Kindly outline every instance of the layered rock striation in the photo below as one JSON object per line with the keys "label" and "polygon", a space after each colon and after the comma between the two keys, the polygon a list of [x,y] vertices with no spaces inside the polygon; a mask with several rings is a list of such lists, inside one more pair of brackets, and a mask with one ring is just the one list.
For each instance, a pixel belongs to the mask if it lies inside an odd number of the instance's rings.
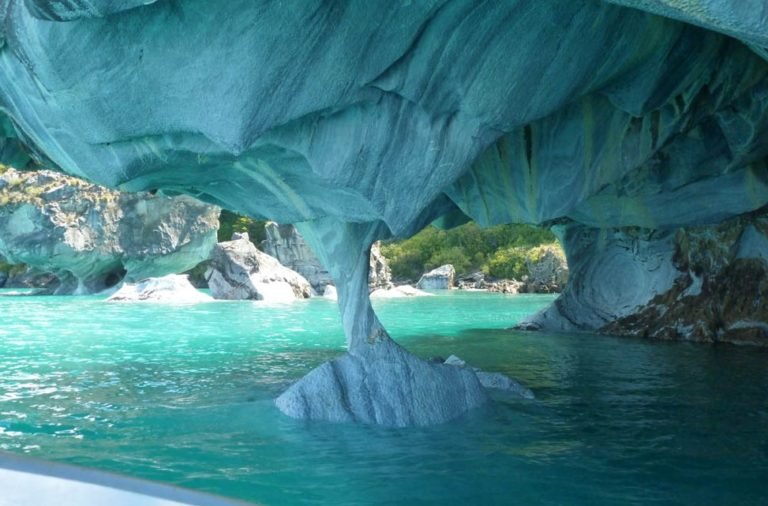
{"label": "layered rock striation", "polygon": [[55,290],[58,294],[98,292],[123,280],[133,282],[149,277],[181,272],[190,269],[207,258],[216,241],[219,209],[186,196],[168,197],[146,193],[122,193],[49,171],[23,172],[7,168],[0,176],[0,254],[13,263],[20,263],[57,275],[59,283]]}
{"label": "layered rock striation", "polygon": [[[670,290],[679,271],[673,262],[675,230],[711,226],[762,208],[768,203],[768,51],[768,18],[753,9],[755,3],[732,0],[565,0],[470,2],[446,0],[395,3],[382,1],[316,5],[255,4],[247,1],[121,2],[116,5],[9,0],[3,11],[0,92],[5,125],[1,156],[23,162],[26,155],[107,185],[132,190],[161,189],[189,194],[252,216],[296,224],[336,282],[349,353],[330,374],[319,373],[279,404],[295,416],[340,419],[330,412],[367,413],[350,419],[396,424],[444,421],[484,401],[463,374],[414,365],[407,380],[393,369],[414,359],[394,343],[373,314],[368,297],[369,248],[377,239],[410,235],[438,217],[457,222],[468,216],[484,225],[523,222],[564,227],[569,261],[580,254],[604,256],[604,265],[583,258],[571,266],[573,288],[557,304],[594,309],[578,315],[583,328],[601,327]],[[455,394],[423,396],[438,381]],[[627,272],[603,290],[604,275]]]}
{"label": "layered rock striation", "polygon": [[262,246],[265,253],[275,258],[284,266],[302,275],[311,285],[315,293],[323,293],[326,286],[333,284],[333,280],[328,270],[324,267],[293,225],[289,224],[278,224],[274,222],[267,222],[265,226],[266,238]]}
{"label": "layered rock striation", "polygon": [[557,228],[569,254],[572,277],[561,297],[550,307],[523,323],[523,327],[599,331],[610,334],[703,342],[729,342],[741,344],[768,345],[768,312],[764,309],[768,292],[768,214],[760,211],[728,220],[720,224],[661,230],[637,228],[598,229],[575,225]]}

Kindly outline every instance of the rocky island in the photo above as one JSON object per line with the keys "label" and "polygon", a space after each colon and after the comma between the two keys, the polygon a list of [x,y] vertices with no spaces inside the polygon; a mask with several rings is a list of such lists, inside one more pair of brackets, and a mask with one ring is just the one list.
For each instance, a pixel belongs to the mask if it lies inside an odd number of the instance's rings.
{"label": "rocky island", "polygon": [[524,222],[551,227],[559,234],[569,261],[570,281],[560,299],[530,322],[543,328],[595,330],[697,340],[768,343],[764,305],[766,270],[765,206],[768,202],[768,17],[751,3],[732,0],[555,0],[478,3],[449,1],[255,5],[251,2],[96,0],[87,3],[9,0],[3,10],[0,88],[3,116],[2,160],[22,165],[30,159],[114,188],[182,193],[247,215],[295,224],[335,281],[349,352],[312,372],[277,399],[279,407],[290,416],[338,421],[350,420],[391,425],[421,425],[446,421],[486,401],[486,394],[472,370],[424,362],[395,344],[372,310],[368,294],[369,249],[379,239],[409,236],[436,219],[449,226],[470,218],[483,225]]}
{"label": "rocky island", "polygon": [[135,282],[145,278],[187,271],[208,258],[216,242],[219,208],[186,196],[168,197],[145,192],[137,193],[118,192],[52,171],[19,171],[9,168],[0,173],[0,256],[14,263],[27,265],[52,274],[57,278],[50,288],[54,294],[84,294],[95,293],[116,285],[122,281]]}

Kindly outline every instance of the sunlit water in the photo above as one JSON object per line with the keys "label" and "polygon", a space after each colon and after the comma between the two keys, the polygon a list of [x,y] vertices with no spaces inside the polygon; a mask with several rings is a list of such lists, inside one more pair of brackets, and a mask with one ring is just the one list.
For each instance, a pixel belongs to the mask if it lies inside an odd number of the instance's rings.
{"label": "sunlit water", "polygon": [[768,504],[768,352],[760,349],[661,343],[585,335],[554,335],[503,330],[550,301],[551,297],[459,293],[437,297],[379,301],[376,309],[394,337],[420,357],[458,355],[476,366],[514,376],[536,392],[535,402],[496,396],[491,405],[456,421],[431,428],[395,429],[296,421],[279,414],[272,401],[287,385],[320,363],[343,352],[343,339],[334,303],[319,299],[281,306],[247,302],[220,302],[191,305],[111,304],[97,298],[0,297],[0,449],[106,469],[267,504],[461,504],[608,504]]}

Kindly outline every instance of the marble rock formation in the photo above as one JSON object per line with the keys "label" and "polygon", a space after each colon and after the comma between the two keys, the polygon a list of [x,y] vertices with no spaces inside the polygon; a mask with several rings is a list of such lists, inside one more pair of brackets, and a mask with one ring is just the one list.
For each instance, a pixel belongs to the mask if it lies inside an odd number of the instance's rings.
{"label": "marble rock formation", "polygon": [[417,288],[424,290],[443,290],[452,289],[455,284],[455,276],[456,274],[453,265],[447,264],[436,268],[422,275],[417,284]]}
{"label": "marble rock formation", "polygon": [[130,281],[186,271],[206,259],[216,241],[219,209],[186,196],[168,197],[146,193],[122,193],[49,171],[24,172],[7,168],[0,176],[0,252],[10,263],[23,263],[40,271],[54,273],[59,281],[54,293],[61,294],[98,292],[123,280]]}
{"label": "marble rock formation", "polygon": [[148,278],[137,283],[125,283],[106,300],[110,302],[158,302],[181,303],[194,303],[212,301],[213,298],[197,290],[189,281],[186,275],[178,275],[172,274],[161,277]]}
{"label": "marble rock formation", "polygon": [[298,299],[310,298],[311,288],[309,282],[298,273],[284,266],[275,258],[258,250],[250,240],[247,233],[234,234],[232,241],[218,243],[213,250],[205,277],[214,298],[219,299],[239,300],[244,299],[261,300],[269,302],[287,302]]}
{"label": "marble rock formation", "polygon": [[[751,0],[506,0],[482,3],[463,1],[301,3],[189,0],[180,1],[52,2],[45,0],[7,0],[0,12],[0,101],[3,114],[0,156],[20,164],[32,159],[116,188],[186,193],[244,214],[295,224],[335,280],[350,354],[308,376],[280,398],[280,407],[294,415],[338,419],[324,402],[377,423],[439,422],[457,416],[485,399],[460,370],[436,364],[409,366],[409,375],[391,374],[397,366],[417,361],[394,343],[374,315],[368,296],[369,247],[378,239],[411,235],[435,219],[458,223],[468,216],[483,225],[523,222],[587,230],[565,245],[567,255],[591,249],[581,241],[600,241],[592,251],[605,251],[613,268],[592,267],[584,272],[593,276],[625,270],[641,281],[646,294],[614,277],[617,301],[604,299],[604,280],[573,277],[582,285],[560,301],[596,310],[581,316],[585,328],[604,324],[616,305],[630,308],[670,289],[678,271],[668,260],[673,240],[663,238],[679,228],[709,226],[764,208],[768,202],[768,19]],[[645,230],[637,242],[612,236],[634,228]],[[737,289],[727,279],[718,294]]]}
{"label": "marble rock formation", "polygon": [[266,238],[262,245],[263,251],[276,259],[284,266],[302,275],[310,284],[315,293],[323,293],[326,286],[333,284],[333,280],[328,270],[324,267],[293,225],[289,224],[278,224],[274,222],[267,222],[265,226]]}
{"label": "marble rock formation", "polygon": [[601,230],[570,226],[560,231],[574,266],[572,280],[556,304],[532,318],[529,322],[539,326],[567,330],[597,330],[610,334],[712,342],[725,341],[743,344],[768,345],[768,307],[765,303],[768,295],[768,215],[757,214],[741,216],[713,226],[684,227],[670,230],[623,229]]}
{"label": "marble rock formation", "polygon": [[768,215],[758,212],[727,220],[721,224],[661,230],[635,228],[597,229],[574,225],[557,228],[568,253],[572,277],[561,297],[550,307],[522,323],[523,327],[565,330],[597,330],[610,334],[710,342],[727,341],[741,344],[768,345],[768,313],[765,302],[768,291]]}
{"label": "marble rock formation", "polygon": [[[325,294],[326,288],[334,283],[330,274],[307,244],[293,225],[280,225],[274,222],[267,222],[265,226],[266,238],[262,245],[264,252],[275,258],[283,265],[299,273],[308,280],[316,294]],[[392,287],[391,272],[386,258],[381,254],[379,241],[371,246],[369,277],[369,290],[388,289]]]}

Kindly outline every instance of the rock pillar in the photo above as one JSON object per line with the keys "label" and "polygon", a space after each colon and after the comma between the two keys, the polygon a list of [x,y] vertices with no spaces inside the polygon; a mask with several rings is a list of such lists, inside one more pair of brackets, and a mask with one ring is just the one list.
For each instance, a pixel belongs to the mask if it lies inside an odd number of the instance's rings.
{"label": "rock pillar", "polygon": [[329,269],[337,286],[340,311],[349,352],[334,360],[323,364],[293,385],[277,399],[276,403],[283,412],[292,417],[333,421],[352,421],[393,426],[426,425],[445,422],[485,403],[488,397],[473,371],[442,364],[431,364],[413,356],[393,341],[373,311],[368,293],[369,256],[371,244],[386,231],[381,223],[345,223],[327,219],[299,225],[300,232]]}

